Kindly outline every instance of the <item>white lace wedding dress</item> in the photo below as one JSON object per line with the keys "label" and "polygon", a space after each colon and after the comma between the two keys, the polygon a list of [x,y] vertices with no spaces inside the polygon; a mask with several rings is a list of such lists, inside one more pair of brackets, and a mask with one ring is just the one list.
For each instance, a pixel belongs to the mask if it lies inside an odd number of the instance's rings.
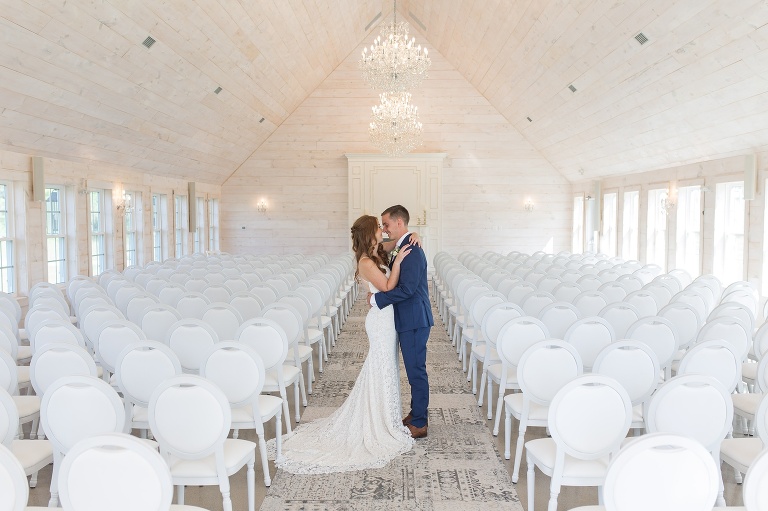
{"label": "white lace wedding dress", "polygon": [[[351,471],[383,467],[394,458],[411,449],[414,442],[408,429],[402,425],[398,367],[398,350],[392,305],[383,309],[371,308],[367,315],[365,324],[369,342],[369,349],[367,357],[351,392],[341,407],[328,417],[300,425],[282,444],[282,455],[276,462],[277,467],[293,474],[320,474]],[[370,283],[371,292],[378,291]]]}

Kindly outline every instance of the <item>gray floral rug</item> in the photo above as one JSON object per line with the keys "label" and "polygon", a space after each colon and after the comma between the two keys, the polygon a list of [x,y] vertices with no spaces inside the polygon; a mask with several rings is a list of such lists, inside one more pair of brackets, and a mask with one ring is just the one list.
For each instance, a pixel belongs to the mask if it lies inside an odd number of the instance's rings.
{"label": "gray floral rug", "polygon": [[[261,510],[302,510],[309,511],[332,510],[465,510],[469,511],[494,509],[523,510],[486,423],[468,385],[455,351],[442,326],[435,324],[428,344],[428,369],[430,384],[429,437],[418,441],[413,450],[397,458],[381,469],[326,475],[296,475],[278,471],[262,505]],[[313,394],[301,420],[307,421],[328,415],[343,402],[353,385],[368,350],[364,321],[368,309],[364,301],[358,300],[321,376],[313,385]],[[401,367],[402,402],[409,403],[410,397],[405,372]]]}

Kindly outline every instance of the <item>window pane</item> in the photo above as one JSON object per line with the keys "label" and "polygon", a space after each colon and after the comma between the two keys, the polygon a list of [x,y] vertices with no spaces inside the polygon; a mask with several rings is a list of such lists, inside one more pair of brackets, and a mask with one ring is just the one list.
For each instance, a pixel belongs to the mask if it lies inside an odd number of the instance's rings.
{"label": "window pane", "polygon": [[584,201],[583,195],[574,197],[573,215],[572,244],[572,253],[582,253],[584,250]]}
{"label": "window pane", "polygon": [[618,193],[608,193],[603,195],[603,231],[601,239],[601,252],[609,256],[616,256],[617,230],[618,226],[617,221],[617,203]]}
{"label": "window pane", "polygon": [[656,189],[648,192],[647,234],[647,245],[646,262],[650,264],[656,264],[666,271],[666,253],[667,219],[666,212],[662,205],[662,200],[666,198],[668,193],[666,189]]}
{"label": "window pane", "polygon": [[639,207],[639,191],[628,191],[623,194],[624,199],[623,204],[622,231],[622,257],[626,260],[637,260],[639,255],[638,250]]}
{"label": "window pane", "polygon": [[743,196],[743,181],[738,182],[718,183],[716,190],[715,219],[714,239],[715,243],[714,260],[714,273],[725,285],[744,278],[743,274],[745,203]]}
{"label": "window pane", "polygon": [[694,277],[700,275],[701,217],[701,186],[694,186],[682,187],[678,189],[676,218],[677,222],[676,267],[684,270]]}

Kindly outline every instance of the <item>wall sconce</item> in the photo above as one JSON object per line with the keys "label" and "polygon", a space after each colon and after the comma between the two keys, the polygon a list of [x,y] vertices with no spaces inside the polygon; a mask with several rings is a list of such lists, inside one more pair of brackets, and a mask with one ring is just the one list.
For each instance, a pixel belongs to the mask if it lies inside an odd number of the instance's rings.
{"label": "wall sconce", "polygon": [[427,212],[425,208],[423,211],[423,216],[417,216],[416,221],[416,225],[421,226],[426,226],[427,224]]}
{"label": "wall sconce", "polygon": [[660,206],[663,214],[667,215],[674,209],[676,205],[674,201],[670,196],[669,190],[661,199],[660,202]]}
{"label": "wall sconce", "polygon": [[119,213],[122,214],[134,212],[133,211],[134,208],[131,199],[131,194],[127,194],[124,190],[122,193],[122,200],[117,203],[116,207]]}
{"label": "wall sconce", "polygon": [[534,204],[530,198],[527,198],[524,204],[524,209],[528,212],[530,213],[533,212],[534,208]]}
{"label": "wall sconce", "polygon": [[263,213],[267,211],[267,204],[265,200],[263,199],[262,199],[258,202],[257,207],[257,211]]}

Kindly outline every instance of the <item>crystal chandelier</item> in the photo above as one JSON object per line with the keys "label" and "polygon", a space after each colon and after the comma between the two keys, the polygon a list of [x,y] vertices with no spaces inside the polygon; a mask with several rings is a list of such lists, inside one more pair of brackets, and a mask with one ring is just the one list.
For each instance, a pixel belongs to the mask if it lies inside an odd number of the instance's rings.
{"label": "crystal chandelier", "polygon": [[369,49],[364,47],[359,63],[364,79],[368,85],[375,89],[390,93],[404,92],[419,86],[421,82],[427,75],[427,71],[431,65],[427,49],[415,45],[415,38],[408,39],[408,25],[404,22],[397,23],[396,0],[395,2],[393,22],[382,26],[380,34]]}
{"label": "crystal chandelier", "polygon": [[378,148],[390,156],[398,156],[408,152],[421,143],[421,137],[423,128],[418,119],[418,108],[410,103],[411,94],[407,92],[392,94],[384,93],[380,94],[380,104],[372,108],[372,121],[369,126],[370,141]]}

